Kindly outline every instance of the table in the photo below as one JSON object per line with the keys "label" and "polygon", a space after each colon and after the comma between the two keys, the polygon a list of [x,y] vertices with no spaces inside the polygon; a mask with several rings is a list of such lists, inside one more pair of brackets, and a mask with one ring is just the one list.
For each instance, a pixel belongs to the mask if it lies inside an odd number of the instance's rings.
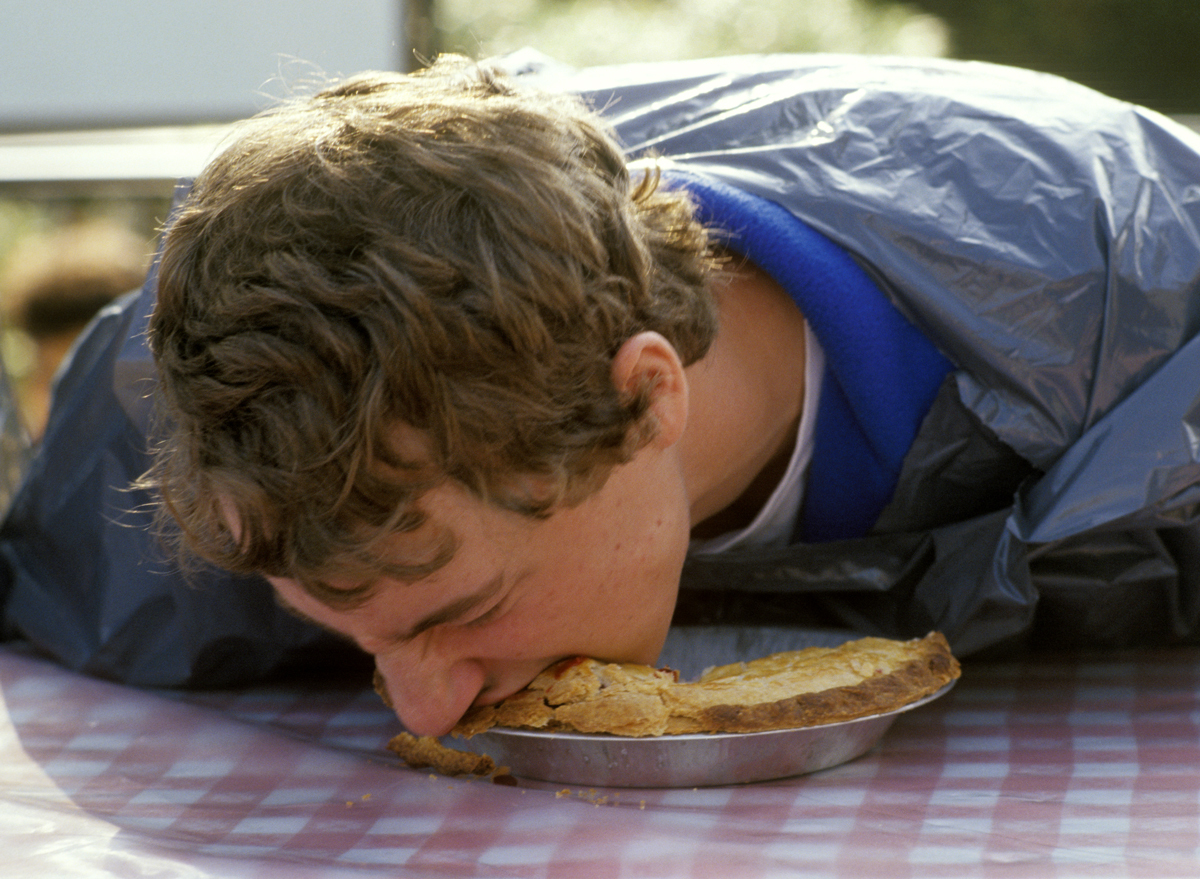
{"label": "table", "polygon": [[242,877],[560,877],[564,879],[822,877],[955,877],[1179,877],[1200,875],[1200,650],[1179,649],[1090,657],[1030,657],[1003,663],[966,662],[964,677],[949,696],[900,718],[877,748],[856,761],[805,777],[738,787],[671,790],[588,790],[522,781],[518,787],[440,777],[398,765],[382,747],[399,726],[365,686],[275,686],[237,692],[182,695],[138,691],[79,676],[12,648],[0,648],[0,875],[16,878],[132,876],[238,879]]}

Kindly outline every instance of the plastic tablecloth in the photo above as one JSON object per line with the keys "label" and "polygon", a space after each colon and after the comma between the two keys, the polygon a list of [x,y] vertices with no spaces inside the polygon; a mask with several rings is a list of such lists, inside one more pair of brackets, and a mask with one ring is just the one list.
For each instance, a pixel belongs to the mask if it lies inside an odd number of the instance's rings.
{"label": "plastic tablecloth", "polygon": [[82,677],[8,647],[0,651],[0,875],[7,877],[421,877],[560,877],[567,879],[683,877],[923,877],[1179,877],[1200,875],[1200,652],[1191,649],[1089,657],[1043,657],[1003,663],[966,662],[964,677],[949,696],[900,718],[876,748],[853,762],[808,776],[744,786],[667,790],[582,789],[522,781],[515,787],[441,777],[399,765],[382,747],[399,726],[366,686],[294,685],[185,696],[133,690]]}

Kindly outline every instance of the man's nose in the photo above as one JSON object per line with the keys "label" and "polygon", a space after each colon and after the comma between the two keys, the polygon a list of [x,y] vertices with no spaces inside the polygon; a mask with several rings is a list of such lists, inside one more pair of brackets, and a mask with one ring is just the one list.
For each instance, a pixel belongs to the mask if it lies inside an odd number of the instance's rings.
{"label": "man's nose", "polygon": [[406,729],[416,735],[440,736],[448,732],[474,702],[484,688],[486,677],[481,664],[476,661],[425,656],[419,658],[406,650],[375,655],[376,667],[388,699]]}

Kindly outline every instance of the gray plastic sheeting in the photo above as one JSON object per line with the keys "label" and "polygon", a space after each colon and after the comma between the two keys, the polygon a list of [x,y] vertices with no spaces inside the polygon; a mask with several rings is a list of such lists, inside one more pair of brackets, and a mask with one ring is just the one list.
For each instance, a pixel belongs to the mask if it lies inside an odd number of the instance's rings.
{"label": "gray plastic sheeting", "polygon": [[[685,169],[775,201],[852,253],[904,314],[955,364],[908,454],[895,495],[870,534],[858,539],[688,561],[681,615],[693,622],[721,626],[790,625],[908,636],[939,627],[961,654],[1033,638],[1056,645],[1167,642],[1194,637],[1200,618],[1200,533],[1196,520],[1200,487],[1200,233],[1200,137],[1158,115],[1049,76],[973,63],[824,56],[779,56],[568,70],[529,55],[507,62],[540,84],[583,92],[610,117],[634,156],[652,152]],[[126,489],[146,465],[144,446],[153,373],[141,334],[154,293],[152,283],[100,317],[61,382],[47,436],[0,535],[6,601],[4,633],[31,641],[72,667],[140,684],[214,684],[246,680],[334,649],[326,637],[277,610],[265,584],[206,571],[184,579],[163,559],[147,523],[146,498]]]}

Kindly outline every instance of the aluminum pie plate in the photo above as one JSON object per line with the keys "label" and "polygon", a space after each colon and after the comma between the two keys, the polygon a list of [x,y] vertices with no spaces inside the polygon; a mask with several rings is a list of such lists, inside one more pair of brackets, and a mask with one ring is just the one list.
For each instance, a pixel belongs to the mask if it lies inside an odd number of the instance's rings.
{"label": "aluminum pie plate", "polygon": [[508,767],[513,775],[533,780],[596,787],[664,788],[714,786],[766,781],[810,773],[852,760],[872,748],[900,714],[919,708],[946,694],[955,685],[953,680],[938,691],[892,711],[843,722],[808,727],[741,734],[692,734],[640,738],[495,728],[465,740],[447,740],[449,745],[488,755],[500,766]]}

